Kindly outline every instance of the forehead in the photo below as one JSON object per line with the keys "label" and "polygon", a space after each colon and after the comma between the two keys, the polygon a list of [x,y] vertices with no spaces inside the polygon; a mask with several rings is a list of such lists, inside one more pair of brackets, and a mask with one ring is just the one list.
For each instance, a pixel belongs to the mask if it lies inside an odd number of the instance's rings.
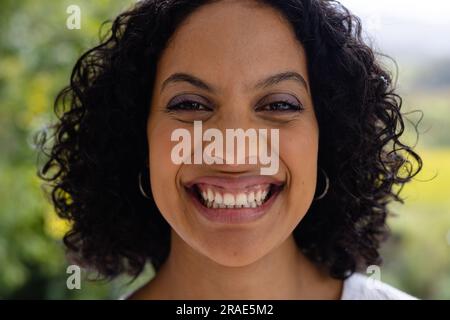
{"label": "forehead", "polygon": [[307,78],[306,65],[306,57],[302,46],[296,38],[292,27],[276,9],[251,1],[220,1],[200,7],[181,24],[172,37],[158,64],[158,77],[160,81],[171,74],[177,72],[188,72],[222,86],[231,85],[250,85],[263,77],[277,72],[288,71],[297,71]]}

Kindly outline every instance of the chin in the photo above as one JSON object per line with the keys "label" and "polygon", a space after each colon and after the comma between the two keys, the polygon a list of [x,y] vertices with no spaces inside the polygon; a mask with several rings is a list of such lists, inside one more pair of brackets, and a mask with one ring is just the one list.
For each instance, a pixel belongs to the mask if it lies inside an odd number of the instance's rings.
{"label": "chin", "polygon": [[238,231],[234,230],[218,231],[216,230],[214,235],[208,232],[204,234],[201,238],[197,238],[198,242],[191,245],[195,250],[221,266],[230,267],[241,267],[252,264],[267,255],[276,245],[281,239],[271,239],[268,234],[265,230],[242,230]]}

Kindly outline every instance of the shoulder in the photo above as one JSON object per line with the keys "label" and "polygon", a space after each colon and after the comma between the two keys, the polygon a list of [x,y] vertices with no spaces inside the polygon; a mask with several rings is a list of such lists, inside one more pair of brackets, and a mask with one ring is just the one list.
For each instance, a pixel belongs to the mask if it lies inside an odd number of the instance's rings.
{"label": "shoulder", "polygon": [[136,290],[124,294],[119,297],[118,300],[139,300],[144,299],[141,294],[140,291],[141,290]]}
{"label": "shoulder", "polygon": [[135,289],[127,293],[120,296],[118,300],[166,300],[171,299],[169,293],[168,295],[164,289],[165,288],[157,287],[158,283],[153,279],[148,282],[143,284]]}
{"label": "shoulder", "polygon": [[121,300],[144,300],[149,298],[145,296],[143,291],[144,291],[145,286],[143,286],[133,291],[126,293],[122,295],[117,299]]}
{"label": "shoulder", "polygon": [[370,278],[362,274],[355,273],[344,281],[341,300],[416,300],[418,299],[389,285],[378,280]]}

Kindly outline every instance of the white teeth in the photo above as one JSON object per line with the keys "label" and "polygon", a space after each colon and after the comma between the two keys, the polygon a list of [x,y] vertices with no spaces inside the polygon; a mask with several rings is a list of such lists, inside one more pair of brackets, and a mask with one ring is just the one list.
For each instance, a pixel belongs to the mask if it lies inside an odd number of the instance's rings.
{"label": "white teeth", "polygon": [[222,204],[223,203],[223,199],[221,194],[218,192],[216,192],[215,195],[214,202],[218,204]]}
{"label": "white teeth", "polygon": [[228,193],[225,193],[223,199],[223,203],[228,206],[234,206],[235,204],[235,198],[232,194]]}
{"label": "white teeth", "polygon": [[255,198],[256,202],[257,202],[261,201],[261,197],[262,193],[261,190],[258,190],[255,195]]}
{"label": "white teeth", "polygon": [[264,191],[262,191],[261,199],[263,202],[266,197],[268,193],[267,189],[266,191],[265,189]]}
{"label": "white teeth", "polygon": [[208,188],[207,191],[207,200],[211,202],[215,201],[214,200],[214,194],[211,189]]}
{"label": "white teeth", "polygon": [[243,206],[243,205],[247,204],[247,197],[245,193],[239,193],[236,197],[236,202],[235,204],[239,206]]}
{"label": "white teeth", "polygon": [[222,193],[214,189],[208,187],[201,191],[201,195],[204,201],[205,205],[209,208],[255,208],[262,205],[266,199],[268,192],[267,188],[262,188],[255,191],[251,191],[247,193],[243,192],[237,194],[227,193]]}
{"label": "white teeth", "polygon": [[247,195],[247,199],[248,203],[251,203],[255,201],[255,194],[253,191],[251,192]]}

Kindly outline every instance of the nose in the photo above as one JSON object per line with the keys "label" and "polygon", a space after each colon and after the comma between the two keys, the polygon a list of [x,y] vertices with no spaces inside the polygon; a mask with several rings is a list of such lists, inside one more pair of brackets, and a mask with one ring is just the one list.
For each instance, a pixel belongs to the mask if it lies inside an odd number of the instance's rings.
{"label": "nose", "polygon": [[224,130],[226,129],[239,128],[245,129],[255,127],[256,125],[253,115],[254,111],[250,99],[242,94],[237,94],[232,95],[230,94],[228,99],[218,107],[216,113],[217,113],[215,118],[216,120],[214,124],[217,128]]}
{"label": "nose", "polygon": [[[218,155],[216,154],[210,158],[220,159],[221,164],[212,160],[208,162],[211,169],[223,172],[236,173],[242,173],[257,170],[269,164],[267,156],[268,149],[272,156],[278,156],[278,148],[274,153],[272,146],[272,129],[263,126],[254,113],[253,108],[250,103],[243,100],[234,99],[229,101],[218,109],[213,121],[206,121],[204,130],[213,129],[223,138],[220,143],[222,152]],[[206,138],[203,142],[203,150],[208,147],[211,139]]]}
{"label": "nose", "polygon": [[[216,112],[215,120],[208,125],[219,130],[224,138],[222,164],[216,164],[212,166],[218,170],[230,172],[243,172],[256,169],[257,161],[257,126],[252,115],[253,109],[249,100],[244,96],[234,92],[234,94],[230,94],[226,102],[220,105]],[[244,144],[240,144],[239,134],[243,135],[250,134],[245,139]],[[229,161],[232,157],[234,161]],[[253,138],[255,141],[248,140]],[[254,130],[254,135],[251,134]]]}

